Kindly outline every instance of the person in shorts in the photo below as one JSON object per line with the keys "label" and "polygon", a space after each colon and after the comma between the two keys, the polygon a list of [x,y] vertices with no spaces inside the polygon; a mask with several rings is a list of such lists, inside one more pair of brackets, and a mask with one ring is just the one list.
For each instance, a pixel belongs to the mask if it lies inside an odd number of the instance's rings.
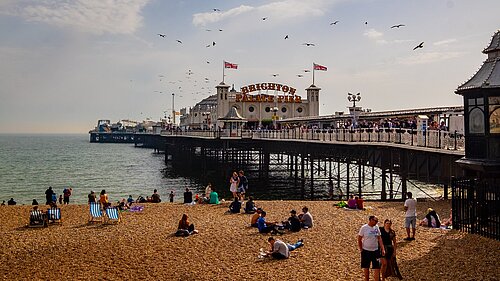
{"label": "person in shorts", "polygon": [[[407,191],[407,195],[408,199],[407,198],[404,204],[405,216],[405,226],[407,234],[407,237],[403,240],[412,241],[410,240],[415,240],[416,224],[417,217],[416,206],[416,200],[412,198],[412,193]],[[412,229],[412,236],[410,236],[410,226]]]}
{"label": "person in shorts", "polygon": [[361,253],[361,267],[364,273],[364,280],[367,281],[369,280],[369,272],[370,264],[372,265],[374,280],[379,280],[380,270],[380,259],[381,255],[385,257],[385,250],[383,244],[379,227],[377,226],[378,220],[376,216],[369,216],[369,222],[361,227],[358,236],[358,247]]}

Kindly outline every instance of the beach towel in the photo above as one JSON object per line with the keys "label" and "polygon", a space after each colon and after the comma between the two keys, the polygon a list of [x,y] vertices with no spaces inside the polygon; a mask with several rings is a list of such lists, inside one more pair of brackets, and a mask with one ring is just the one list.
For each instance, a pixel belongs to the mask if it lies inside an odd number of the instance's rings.
{"label": "beach towel", "polygon": [[136,206],[132,206],[129,210],[131,212],[142,212],[144,208],[144,206],[134,205]]}

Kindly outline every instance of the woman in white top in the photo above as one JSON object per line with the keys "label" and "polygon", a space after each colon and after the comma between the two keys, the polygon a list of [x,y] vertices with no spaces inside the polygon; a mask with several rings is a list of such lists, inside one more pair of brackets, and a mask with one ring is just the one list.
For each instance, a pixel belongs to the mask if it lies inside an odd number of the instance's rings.
{"label": "woman in white top", "polygon": [[240,180],[238,174],[234,171],[231,178],[230,179],[230,191],[232,194],[234,199],[235,198],[237,197],[237,190],[239,183]]}

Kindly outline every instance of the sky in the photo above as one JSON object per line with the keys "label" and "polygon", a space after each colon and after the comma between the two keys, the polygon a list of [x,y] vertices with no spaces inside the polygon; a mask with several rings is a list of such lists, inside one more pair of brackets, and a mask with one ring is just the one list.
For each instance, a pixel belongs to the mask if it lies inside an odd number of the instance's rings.
{"label": "sky", "polygon": [[[85,133],[94,128],[98,119],[110,119],[113,123],[122,119],[143,120],[147,118],[157,120],[172,111],[172,92],[175,96],[174,109],[192,106],[215,92],[215,86],[221,82],[223,61],[238,64],[238,69],[225,69],[225,83],[238,89],[246,85],[264,82],[276,82],[296,88],[299,95],[305,97],[305,89],[312,84],[311,70],[313,62],[325,66],[327,71],[315,71],[315,85],[320,87],[320,115],[332,114],[337,111],[348,111],[347,93],[360,93],[362,98],[356,105],[375,111],[462,105],[462,98],[453,92],[477,71],[487,56],[480,52],[489,44],[491,37],[500,27],[498,16],[500,0],[295,0],[213,1],[203,0],[181,1],[159,0],[0,0],[0,133]],[[420,42],[424,42],[423,47],[413,50]],[[405,25],[398,28],[390,28],[399,24]]]}

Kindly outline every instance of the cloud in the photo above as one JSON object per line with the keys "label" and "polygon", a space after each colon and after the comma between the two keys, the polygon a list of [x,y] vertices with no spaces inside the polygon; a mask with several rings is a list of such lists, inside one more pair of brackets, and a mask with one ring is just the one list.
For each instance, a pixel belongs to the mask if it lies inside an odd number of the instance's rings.
{"label": "cloud", "polygon": [[259,14],[259,16],[266,17],[273,20],[273,22],[277,22],[287,20],[294,18],[317,16],[321,16],[324,15],[325,8],[333,4],[338,1],[324,0],[310,0],[306,1],[294,0],[285,0],[281,1],[278,1],[263,5],[254,7],[252,6],[244,5],[225,11],[217,12],[199,13],[193,14],[193,25],[198,26],[205,26],[208,24],[214,23],[239,16],[246,13],[255,12]]}
{"label": "cloud", "polygon": [[453,38],[450,39],[449,39],[438,41],[433,43],[433,45],[438,46],[443,45],[447,45],[451,43],[457,42],[457,39]]}
{"label": "cloud", "polygon": [[429,64],[455,58],[460,57],[465,54],[462,52],[428,52],[426,53],[420,53],[410,57],[398,58],[396,61],[397,64],[408,65]]}
{"label": "cloud", "polygon": [[99,0],[44,0],[34,1],[30,0],[26,1],[18,2],[16,6],[11,5],[7,7],[3,13],[24,18],[25,20],[33,22],[40,22],[64,28],[69,27],[85,32],[97,34],[109,33],[116,34],[133,34],[142,24],[141,10],[147,4],[149,0],[109,0],[105,1]]}
{"label": "cloud", "polygon": [[383,33],[372,28],[368,30],[363,34],[363,35],[374,41],[378,44],[385,44],[389,43],[388,41],[383,38]]}

